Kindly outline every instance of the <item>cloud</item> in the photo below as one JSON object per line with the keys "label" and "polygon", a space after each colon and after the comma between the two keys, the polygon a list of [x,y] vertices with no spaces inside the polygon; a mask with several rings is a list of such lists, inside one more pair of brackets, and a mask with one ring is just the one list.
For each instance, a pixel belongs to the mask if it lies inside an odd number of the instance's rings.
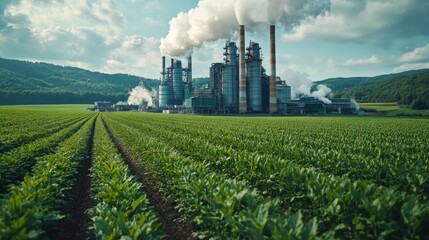
{"label": "cloud", "polygon": [[150,17],[144,17],[144,24],[146,24],[156,26],[160,26],[163,24],[160,21],[154,18]]}
{"label": "cloud", "polygon": [[429,36],[429,19],[427,14],[429,11],[429,2],[410,0],[371,1],[369,0],[356,1],[344,0],[331,0],[331,10],[326,14],[317,16],[294,27],[292,31],[283,35],[284,40],[299,40],[305,38],[314,38],[340,42],[348,41],[352,42],[369,43],[375,46],[382,47],[389,47],[393,39],[402,38],[410,38],[416,36]]}
{"label": "cloud", "polygon": [[405,71],[419,69],[429,69],[429,62],[425,63],[411,63],[403,64],[399,66],[394,68],[392,71],[392,73],[402,72]]}
{"label": "cloud", "polygon": [[87,0],[73,1],[75,0],[54,0],[50,1],[22,0],[12,2],[4,7],[4,15],[1,17],[6,24],[0,30],[0,53],[9,56],[19,57],[21,52],[26,51],[25,58],[31,58],[46,59],[62,61],[88,61],[104,57],[110,47],[115,46],[120,38],[122,26],[125,20],[123,14],[115,10],[116,6],[115,2],[108,0],[95,2]]}
{"label": "cloud", "polygon": [[160,2],[156,1],[149,1],[145,4],[144,8],[147,10],[159,10],[163,9],[163,7]]}
{"label": "cloud", "polygon": [[429,43],[425,45],[426,46],[415,48],[413,51],[406,53],[400,57],[399,61],[402,62],[428,62],[429,60]]}
{"label": "cloud", "polygon": [[215,41],[219,39],[231,39],[236,33],[240,24],[245,24],[248,32],[256,32],[264,27],[266,32],[268,23],[275,23],[287,29],[299,24],[306,19],[312,17],[322,14],[329,8],[329,1],[325,0],[314,1],[312,0],[267,0],[263,1],[257,0],[226,0],[222,1],[214,0],[200,0],[197,7],[191,9],[187,12],[181,12],[169,22],[170,28],[167,36],[161,39],[161,44],[160,48],[163,53],[172,56],[178,56],[188,54],[192,49],[201,47],[207,42]]}
{"label": "cloud", "polygon": [[418,47],[411,51],[406,53],[399,57],[399,58],[396,62],[400,64],[400,65],[396,67],[391,71],[394,72],[399,72],[417,69],[429,68],[429,43],[422,47]]}
{"label": "cloud", "polygon": [[355,66],[368,65],[379,64],[382,62],[380,58],[378,56],[374,55],[372,55],[372,56],[366,59],[348,59],[344,64],[344,66]]}
{"label": "cloud", "polygon": [[110,51],[106,60],[100,70],[104,72],[113,73],[125,72],[129,74],[140,75],[154,77],[158,77],[158,74],[154,76],[154,73],[160,72],[161,56],[159,49],[159,39],[149,37],[149,38],[137,35],[133,35],[129,36],[125,36],[122,41],[121,45]]}

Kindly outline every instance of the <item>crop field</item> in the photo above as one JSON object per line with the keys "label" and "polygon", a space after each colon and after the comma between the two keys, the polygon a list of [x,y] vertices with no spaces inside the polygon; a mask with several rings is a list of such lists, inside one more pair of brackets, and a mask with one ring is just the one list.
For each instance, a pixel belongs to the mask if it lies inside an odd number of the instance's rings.
{"label": "crop field", "polygon": [[53,107],[0,107],[0,239],[121,239],[302,239],[429,239],[429,119],[417,118],[353,117],[234,117],[152,114],[135,112],[97,113],[74,109],[71,105],[64,110]]}

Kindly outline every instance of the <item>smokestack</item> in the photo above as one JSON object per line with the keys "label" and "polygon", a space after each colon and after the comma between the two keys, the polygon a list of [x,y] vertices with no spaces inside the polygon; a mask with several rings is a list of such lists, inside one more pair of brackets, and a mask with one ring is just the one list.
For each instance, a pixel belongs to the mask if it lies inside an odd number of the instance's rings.
{"label": "smokestack", "polygon": [[276,60],[275,39],[275,25],[270,25],[270,61],[271,73],[269,81],[269,113],[273,113],[277,112],[277,106],[276,85]]}
{"label": "smokestack", "polygon": [[188,83],[191,83],[192,81],[192,55],[189,55],[188,60],[188,72],[187,79]]}
{"label": "smokestack", "polygon": [[239,36],[240,46],[239,52],[240,50],[239,57],[239,108],[239,113],[243,113],[247,112],[247,105],[246,86],[245,65],[245,30],[244,25],[240,25],[240,34]]}
{"label": "smokestack", "polygon": [[165,73],[166,75],[165,68],[165,58],[166,60],[165,56],[162,56],[162,70],[161,74],[162,76],[161,81],[164,82],[165,80]]}

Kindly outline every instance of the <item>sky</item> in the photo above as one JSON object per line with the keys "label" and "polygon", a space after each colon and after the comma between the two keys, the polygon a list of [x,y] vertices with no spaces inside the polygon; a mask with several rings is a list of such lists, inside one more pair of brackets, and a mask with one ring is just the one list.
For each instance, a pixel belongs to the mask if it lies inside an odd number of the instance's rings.
{"label": "sky", "polygon": [[51,63],[66,66],[73,66],[108,73],[124,73],[143,77],[160,79],[161,56],[166,55],[168,60],[172,55],[180,59],[191,53],[193,57],[193,77],[208,77],[211,63],[222,62],[225,40],[238,41],[237,34],[239,24],[246,25],[246,46],[250,40],[260,43],[264,57],[263,66],[269,71],[269,24],[276,24],[277,72],[285,81],[294,76],[303,76],[314,81],[334,77],[371,76],[429,67],[429,0],[221,0],[184,0],[178,1],[156,0],[0,0],[0,57],[4,58]]}

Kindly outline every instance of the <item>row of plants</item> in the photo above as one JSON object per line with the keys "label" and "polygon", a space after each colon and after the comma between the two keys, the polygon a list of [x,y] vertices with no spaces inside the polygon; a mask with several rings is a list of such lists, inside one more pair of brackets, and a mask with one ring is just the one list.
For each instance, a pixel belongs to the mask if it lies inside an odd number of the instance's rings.
{"label": "row of plants", "polygon": [[[357,238],[368,236],[375,238],[379,236],[390,237],[421,237],[426,235],[427,231],[424,227],[428,223],[429,211],[429,206],[426,201],[419,200],[420,196],[399,191],[379,186],[370,182],[359,180],[353,181],[346,177],[340,177],[320,172],[316,169],[311,167],[305,167],[292,161],[288,161],[271,154],[261,154],[247,150],[239,150],[211,144],[204,139],[172,130],[175,123],[161,127],[147,119],[143,120],[129,117],[118,119],[132,128],[136,135],[147,135],[154,141],[163,143],[165,147],[174,147],[180,154],[191,158],[216,172],[243,180],[256,187],[267,196],[274,197],[281,197],[285,205],[298,209],[304,209],[309,215],[318,216],[320,220],[324,222],[324,226],[335,230],[338,236]],[[188,131],[193,132],[194,128],[190,125]]]}
{"label": "row of plants", "polygon": [[82,127],[82,125],[88,122],[89,118],[85,118],[49,136],[42,138],[40,138],[30,143],[18,147],[10,151],[0,155],[0,193],[2,193],[6,190],[7,186],[21,180],[23,176],[27,173],[36,162],[36,157],[54,152],[55,148],[63,141],[68,138]]}
{"label": "row of plants", "polygon": [[[58,114],[58,112],[46,111],[34,110],[24,109],[20,109],[16,107],[0,107],[0,113],[1,111],[0,120],[0,127],[1,131],[9,131],[8,127],[17,128],[28,127],[30,118],[31,123],[43,124],[44,122],[52,120],[60,120],[65,118],[64,114]],[[73,114],[65,114],[71,117]]]}
{"label": "row of plants", "polygon": [[[255,188],[249,186],[246,182],[230,178],[225,175],[212,172],[203,164],[194,161],[179,154],[162,141],[157,141],[152,136],[141,134],[136,129],[111,119],[109,114],[104,119],[114,135],[139,165],[144,165],[154,176],[159,186],[169,199],[177,204],[177,209],[181,214],[182,220],[194,222],[198,227],[198,232],[194,233],[199,237],[214,239],[313,239],[317,237],[317,220],[313,218],[304,223],[301,211],[292,214],[288,210],[279,214],[279,199],[264,198]],[[326,232],[321,238],[332,238],[332,232]]]}
{"label": "row of plants", "polygon": [[[230,148],[242,151],[256,152],[263,155],[269,154],[284,159],[295,162],[305,167],[309,166],[317,168],[324,172],[340,176],[344,175],[353,180],[363,179],[371,181],[379,185],[398,188],[403,191],[424,195],[425,199],[429,197],[429,161],[429,139],[425,137],[429,132],[429,121],[422,119],[407,120],[403,119],[387,119],[331,118],[304,118],[283,120],[259,118],[252,118],[251,121],[235,122],[233,118],[219,119],[202,118],[200,123],[186,116],[174,120],[153,115],[147,117],[145,123],[149,124],[155,128],[161,128],[165,131],[170,131],[196,139],[201,139],[205,140],[203,144],[211,144],[217,147]],[[133,120],[122,116],[120,120],[131,121]]]}
{"label": "row of plants", "polygon": [[54,227],[58,220],[64,217],[59,210],[65,203],[69,197],[69,191],[75,182],[75,177],[79,168],[87,157],[89,152],[88,145],[93,129],[96,115],[88,121],[73,135],[57,147],[54,153],[38,158],[32,172],[26,175],[20,185],[15,185],[11,187],[9,192],[4,196],[0,202],[0,239],[42,239],[47,229]]}
{"label": "row of plants", "polygon": [[90,228],[90,234],[92,238],[99,239],[161,239],[164,235],[157,218],[150,205],[147,195],[143,193],[141,184],[130,172],[111,140],[100,118],[98,118],[95,127],[93,154],[92,166],[90,170],[91,182],[91,193],[96,205],[87,211],[91,219]]}
{"label": "row of plants", "polygon": [[32,122],[31,118],[27,118],[28,122],[26,126],[16,127],[13,126],[5,127],[8,130],[0,129],[0,154],[8,151],[19,146],[41,138],[46,137],[79,121],[83,119],[84,117],[69,116],[62,119],[44,119],[45,121],[40,123]]}

